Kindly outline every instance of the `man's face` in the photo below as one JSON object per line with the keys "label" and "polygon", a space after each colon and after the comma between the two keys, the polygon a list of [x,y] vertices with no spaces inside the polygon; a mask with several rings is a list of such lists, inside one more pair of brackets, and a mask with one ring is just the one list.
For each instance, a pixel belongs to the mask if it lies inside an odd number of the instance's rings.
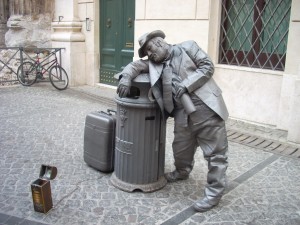
{"label": "man's face", "polygon": [[157,63],[163,62],[166,58],[168,54],[168,50],[165,46],[167,45],[162,45],[165,43],[158,42],[154,39],[152,39],[148,41],[148,42],[145,46],[144,50],[146,54],[147,54],[149,59],[154,62]]}

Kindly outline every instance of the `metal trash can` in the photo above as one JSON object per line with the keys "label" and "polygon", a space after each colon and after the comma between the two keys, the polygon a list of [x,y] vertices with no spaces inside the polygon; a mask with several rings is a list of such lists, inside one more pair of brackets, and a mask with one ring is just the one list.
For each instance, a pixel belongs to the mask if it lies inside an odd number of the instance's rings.
{"label": "metal trash can", "polygon": [[130,94],[123,98],[116,96],[115,100],[117,104],[116,138],[115,149],[115,169],[110,180],[113,185],[118,188],[125,191],[131,192],[138,190],[145,192],[152,192],[165,186],[167,182],[164,176],[165,154],[165,138],[166,126],[165,122],[162,118],[159,107],[153,98],[150,88],[150,80],[148,74],[141,74],[132,81],[132,86],[130,90]]}

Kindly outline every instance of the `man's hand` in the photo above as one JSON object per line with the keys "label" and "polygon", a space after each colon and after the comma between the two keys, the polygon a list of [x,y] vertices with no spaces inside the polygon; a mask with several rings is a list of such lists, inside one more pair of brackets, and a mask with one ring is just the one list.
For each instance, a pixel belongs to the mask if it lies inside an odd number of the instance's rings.
{"label": "man's hand", "polygon": [[181,83],[177,83],[175,87],[175,97],[177,98],[181,98],[182,95],[187,92],[187,88]]}
{"label": "man's hand", "polygon": [[117,90],[118,95],[122,98],[122,97],[126,97],[128,93],[129,94],[130,93],[131,81],[130,77],[124,75],[119,82]]}

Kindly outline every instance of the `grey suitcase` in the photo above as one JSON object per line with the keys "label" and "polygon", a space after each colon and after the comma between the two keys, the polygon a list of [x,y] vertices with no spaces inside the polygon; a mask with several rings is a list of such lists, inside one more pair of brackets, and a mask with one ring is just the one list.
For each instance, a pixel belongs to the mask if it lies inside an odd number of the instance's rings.
{"label": "grey suitcase", "polygon": [[102,111],[91,112],[86,116],[84,134],[84,160],[87,164],[96,169],[103,172],[112,172],[114,169],[114,158],[115,136],[115,132],[116,120],[115,116],[110,112],[117,112],[108,108],[107,113]]}

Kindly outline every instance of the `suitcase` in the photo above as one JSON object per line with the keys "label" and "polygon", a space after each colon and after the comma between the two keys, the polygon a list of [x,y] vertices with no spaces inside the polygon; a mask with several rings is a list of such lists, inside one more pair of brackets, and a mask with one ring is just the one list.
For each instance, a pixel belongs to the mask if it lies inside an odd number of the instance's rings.
{"label": "suitcase", "polygon": [[114,157],[115,137],[116,117],[111,112],[117,113],[116,111],[108,109],[107,113],[102,111],[98,112],[99,111],[89,113],[86,117],[85,123],[84,136],[84,161],[90,166],[102,172],[112,172],[114,169]]}

